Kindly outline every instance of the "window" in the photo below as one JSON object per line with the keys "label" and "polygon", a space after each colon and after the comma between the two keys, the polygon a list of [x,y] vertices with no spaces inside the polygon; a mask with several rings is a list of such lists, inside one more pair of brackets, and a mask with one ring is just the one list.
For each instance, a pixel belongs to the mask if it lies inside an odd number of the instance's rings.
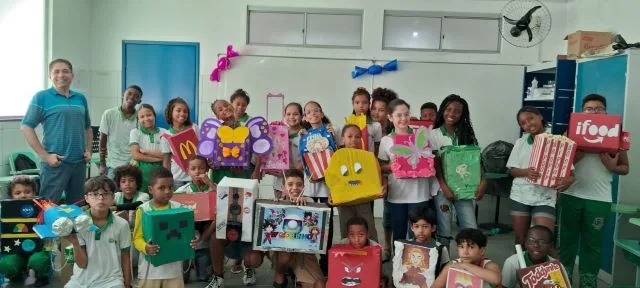
{"label": "window", "polygon": [[383,35],[383,49],[409,49],[422,50],[478,52],[498,53],[500,49],[500,19],[498,15],[457,14],[426,12],[404,11],[385,11]]}
{"label": "window", "polygon": [[0,78],[3,84],[3,105],[0,105],[0,119],[18,119],[23,117],[34,94],[45,87],[46,66],[45,61],[45,0],[1,0],[0,5],[0,38],[3,43],[0,47],[0,62],[4,68],[0,70]]}
{"label": "window", "polygon": [[261,45],[274,45],[316,47],[334,47],[357,48],[361,47],[363,12],[359,10],[317,9],[304,9],[261,7],[248,7],[248,44]]}

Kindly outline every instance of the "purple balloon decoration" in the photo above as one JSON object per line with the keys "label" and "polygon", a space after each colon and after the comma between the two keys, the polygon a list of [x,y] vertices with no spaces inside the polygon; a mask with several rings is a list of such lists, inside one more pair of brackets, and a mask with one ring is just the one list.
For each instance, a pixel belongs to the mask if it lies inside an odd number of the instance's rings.
{"label": "purple balloon decoration", "polygon": [[217,62],[216,66],[213,70],[210,75],[210,81],[217,82],[221,81],[220,80],[220,76],[221,72],[229,69],[231,65],[230,59],[233,58],[238,57],[240,54],[236,51],[234,51],[232,45],[228,45],[227,48],[226,55],[221,57]]}

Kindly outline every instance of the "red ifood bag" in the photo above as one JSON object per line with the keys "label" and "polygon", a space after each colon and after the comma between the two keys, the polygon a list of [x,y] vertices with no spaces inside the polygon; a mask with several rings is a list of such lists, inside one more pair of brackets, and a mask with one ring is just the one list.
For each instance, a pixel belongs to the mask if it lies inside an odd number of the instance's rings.
{"label": "red ifood bag", "polygon": [[381,246],[368,246],[361,249],[354,249],[351,245],[345,244],[335,244],[329,250],[329,273],[327,287],[359,287],[376,288],[380,286],[381,266]]}
{"label": "red ifood bag", "polygon": [[585,113],[572,113],[570,117],[568,132],[568,137],[575,141],[578,145],[578,149],[588,152],[615,152],[620,149],[622,133],[621,126],[622,120],[620,115],[599,114]]}

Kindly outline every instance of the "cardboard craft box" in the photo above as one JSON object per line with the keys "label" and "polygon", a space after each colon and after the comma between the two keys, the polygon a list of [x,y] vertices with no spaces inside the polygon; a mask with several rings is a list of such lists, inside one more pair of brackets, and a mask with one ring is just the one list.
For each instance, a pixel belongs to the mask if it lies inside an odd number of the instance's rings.
{"label": "cardboard craft box", "polygon": [[324,125],[323,127],[309,129],[307,134],[305,134],[300,137],[299,152],[302,157],[305,171],[305,173],[313,179],[318,180],[324,178],[324,174],[329,164],[332,155],[336,149],[336,144],[333,136]]}
{"label": "cardboard craft box", "polygon": [[436,247],[429,247],[415,244],[404,241],[394,241],[395,253],[393,260],[393,271],[392,273],[394,286],[398,288],[423,287],[430,287],[435,281],[439,255]]}
{"label": "cardboard craft box", "polygon": [[334,206],[359,204],[375,200],[381,191],[381,185],[380,168],[376,157],[370,152],[362,149],[344,148],[340,148],[332,157],[328,167],[325,173],[325,181],[330,190],[332,201]]}
{"label": "cardboard craft box", "polygon": [[[568,137],[577,143],[578,149],[588,152],[616,152],[620,149],[621,143],[626,141],[621,129],[622,123],[622,119],[620,115],[604,114],[578,113],[572,113],[570,117],[568,131]],[[627,134],[627,140],[629,139]]]}
{"label": "cardboard craft box", "polygon": [[474,199],[476,191],[481,181],[480,147],[473,145],[462,145],[460,146],[444,146],[439,153],[442,160],[444,178],[450,188],[457,198],[462,200],[467,199]]}
{"label": "cardboard craft box", "polygon": [[142,228],[145,242],[151,242],[163,248],[155,256],[147,255],[144,256],[147,261],[154,266],[158,266],[169,263],[186,260],[193,258],[195,254],[195,250],[191,248],[190,243],[194,238],[194,211],[188,208],[170,208],[172,209],[147,211],[142,213]]}
{"label": "cardboard craft box", "polygon": [[355,249],[349,244],[334,244],[329,250],[329,254],[328,258],[329,266],[327,287],[380,287],[381,263],[381,246],[368,246],[361,249]]}
{"label": "cardboard craft box", "polygon": [[210,221],[215,219],[216,205],[216,201],[217,199],[215,191],[211,191],[207,192],[202,192],[188,193],[174,194],[171,200],[183,204],[187,208],[192,209],[194,212],[195,221]]}
{"label": "cardboard craft box", "polygon": [[188,172],[188,163],[191,158],[197,154],[197,146],[199,142],[198,137],[193,129],[190,128],[173,135],[166,134],[164,135],[171,150],[172,156],[175,161],[183,171]]}
{"label": "cardboard craft box", "polygon": [[553,187],[556,185],[558,178],[566,177],[570,175],[577,146],[574,141],[564,136],[542,133],[535,136],[529,163],[529,167],[534,167],[540,176],[536,180],[527,179],[528,182],[546,187]]}
{"label": "cardboard craft box", "polygon": [[559,288],[571,288],[571,285],[569,281],[565,270],[562,264],[557,260],[553,260],[521,269],[516,272],[517,280],[520,287],[525,288],[544,288],[548,287]]}
{"label": "cardboard craft box", "polygon": [[245,179],[224,177],[217,186],[216,225],[216,238],[234,241],[252,242],[252,234],[254,211],[254,203],[259,194],[259,188],[258,181],[253,179]]}
{"label": "cardboard craft box", "polygon": [[42,250],[43,242],[38,236],[33,229],[38,220],[37,217],[41,210],[39,206],[34,203],[31,199],[26,200],[17,200],[5,199],[0,202],[0,246],[2,254],[19,254],[27,257],[34,253]]}
{"label": "cardboard craft box", "polygon": [[427,128],[429,130],[433,128],[434,124],[434,122],[429,120],[410,120],[409,123],[409,127],[416,130],[420,128],[421,127]]}
{"label": "cardboard craft box", "polygon": [[599,49],[607,46],[613,43],[612,34],[608,32],[584,31],[577,31],[570,34],[565,37],[565,40],[567,40],[567,59],[574,59],[581,58],[581,55],[586,52]]}
{"label": "cardboard craft box", "polygon": [[411,134],[397,135],[393,136],[394,145],[391,148],[391,153],[393,154],[391,166],[392,173],[395,178],[426,178],[435,176],[434,155],[429,147],[428,138],[428,130],[422,127],[417,130],[415,134]]}
{"label": "cardboard craft box", "polygon": [[474,275],[466,271],[453,268],[449,268],[447,276],[446,288],[458,288],[462,287],[469,288],[483,288],[483,280],[477,276]]}
{"label": "cardboard craft box", "polygon": [[273,122],[269,124],[269,135],[273,142],[273,148],[271,152],[264,157],[262,170],[265,172],[281,172],[284,170],[289,169],[290,159],[290,150],[288,128],[284,123],[278,122]]}
{"label": "cardboard craft box", "polygon": [[266,251],[278,251],[297,252],[317,254],[326,254],[327,244],[328,238],[332,236],[328,234],[329,224],[331,220],[331,209],[325,204],[308,203],[307,206],[296,206],[287,201],[256,200],[256,205],[254,235],[253,246],[255,250]]}

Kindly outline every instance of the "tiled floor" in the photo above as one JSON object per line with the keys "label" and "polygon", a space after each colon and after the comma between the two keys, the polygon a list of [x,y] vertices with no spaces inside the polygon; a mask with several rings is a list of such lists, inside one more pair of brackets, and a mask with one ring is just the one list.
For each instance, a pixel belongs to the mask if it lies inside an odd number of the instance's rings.
{"label": "tiled floor", "polygon": [[[489,241],[486,253],[487,256],[501,266],[505,259],[514,253],[513,243],[514,239],[512,234],[504,234],[489,237]],[[269,260],[265,259],[263,265],[256,271],[257,279],[257,284],[253,287],[272,287],[273,273]],[[235,287],[245,287],[242,283],[242,274],[231,274],[229,271],[231,261],[229,261],[225,274],[226,287],[232,288]],[[201,282],[191,282],[186,284],[186,287],[191,288],[196,288],[205,287],[207,283]],[[378,238],[382,239],[382,231],[381,222],[377,218],[377,227],[380,234]],[[599,280],[598,287],[601,288],[609,287],[603,282]],[[46,287],[60,287],[60,285],[55,283],[55,278],[53,283]],[[12,285],[8,287],[22,287],[22,285]],[[452,257],[455,257],[455,248],[452,252]],[[385,267],[384,271],[388,271],[389,267]],[[336,240],[338,237],[334,237]]]}

